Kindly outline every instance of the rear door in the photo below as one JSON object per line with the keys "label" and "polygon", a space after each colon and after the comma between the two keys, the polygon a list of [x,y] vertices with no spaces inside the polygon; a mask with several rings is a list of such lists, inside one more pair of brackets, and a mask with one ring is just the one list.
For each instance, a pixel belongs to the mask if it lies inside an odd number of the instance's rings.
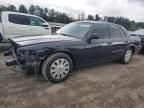
{"label": "rear door", "polygon": [[112,51],[112,58],[115,58],[123,56],[123,55],[125,51],[125,49],[128,43],[125,31],[119,26],[118,25],[110,24],[109,26],[110,30],[111,38],[112,45],[111,43]]}
{"label": "rear door", "polygon": [[8,19],[7,20],[9,21],[6,22],[5,29],[5,34],[7,38],[9,38],[21,36],[25,36],[30,35],[30,22],[29,17],[25,16],[26,15],[12,14],[8,14]]}

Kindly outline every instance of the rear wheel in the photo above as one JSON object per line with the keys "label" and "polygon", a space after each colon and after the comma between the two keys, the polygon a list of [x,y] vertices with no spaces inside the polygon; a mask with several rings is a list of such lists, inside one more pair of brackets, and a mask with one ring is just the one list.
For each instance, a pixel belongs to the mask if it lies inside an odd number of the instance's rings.
{"label": "rear wheel", "polygon": [[54,54],[49,57],[43,62],[42,67],[42,73],[44,77],[46,80],[50,80],[50,81],[55,83],[63,81],[67,79],[69,75],[72,70],[73,66],[71,58],[67,55],[63,53],[57,53],[55,54]]}
{"label": "rear wheel", "polygon": [[124,55],[121,60],[123,64],[127,64],[131,61],[133,54],[133,49],[129,47],[125,52]]}

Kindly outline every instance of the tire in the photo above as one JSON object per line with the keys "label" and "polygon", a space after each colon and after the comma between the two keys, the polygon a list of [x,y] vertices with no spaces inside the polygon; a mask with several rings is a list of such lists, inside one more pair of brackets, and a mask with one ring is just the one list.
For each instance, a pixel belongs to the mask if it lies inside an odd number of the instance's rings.
{"label": "tire", "polygon": [[122,58],[121,59],[122,64],[129,64],[132,58],[133,54],[133,49],[129,47],[130,48],[127,48]]}
{"label": "tire", "polygon": [[67,54],[61,53],[56,53],[54,54],[49,57],[45,59],[42,65],[42,74],[45,79],[50,81],[54,83],[62,82],[62,81],[66,80],[69,76],[69,75],[73,68],[73,64],[71,59]]}

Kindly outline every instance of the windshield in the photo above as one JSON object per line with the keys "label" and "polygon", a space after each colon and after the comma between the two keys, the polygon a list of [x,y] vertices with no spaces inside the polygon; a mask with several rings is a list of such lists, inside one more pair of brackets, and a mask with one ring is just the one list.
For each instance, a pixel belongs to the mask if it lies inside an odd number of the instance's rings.
{"label": "windshield", "polygon": [[66,35],[67,36],[79,38],[83,38],[86,34],[91,28],[94,24],[85,22],[74,22],[72,23],[71,23],[63,27],[56,32],[58,34]]}

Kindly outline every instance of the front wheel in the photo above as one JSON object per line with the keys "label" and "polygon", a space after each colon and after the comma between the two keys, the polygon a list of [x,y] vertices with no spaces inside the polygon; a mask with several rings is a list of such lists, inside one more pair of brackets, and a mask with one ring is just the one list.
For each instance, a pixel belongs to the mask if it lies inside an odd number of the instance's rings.
{"label": "front wheel", "polygon": [[50,80],[50,81],[55,83],[63,81],[67,79],[69,75],[72,70],[73,66],[71,58],[67,55],[63,53],[57,53],[55,54],[54,54],[49,57],[43,62],[42,69],[42,73],[43,75],[46,80]]}
{"label": "front wheel", "polygon": [[131,60],[133,55],[133,49],[132,48],[128,48],[125,52],[124,55],[121,60],[123,64],[127,64],[130,63]]}

